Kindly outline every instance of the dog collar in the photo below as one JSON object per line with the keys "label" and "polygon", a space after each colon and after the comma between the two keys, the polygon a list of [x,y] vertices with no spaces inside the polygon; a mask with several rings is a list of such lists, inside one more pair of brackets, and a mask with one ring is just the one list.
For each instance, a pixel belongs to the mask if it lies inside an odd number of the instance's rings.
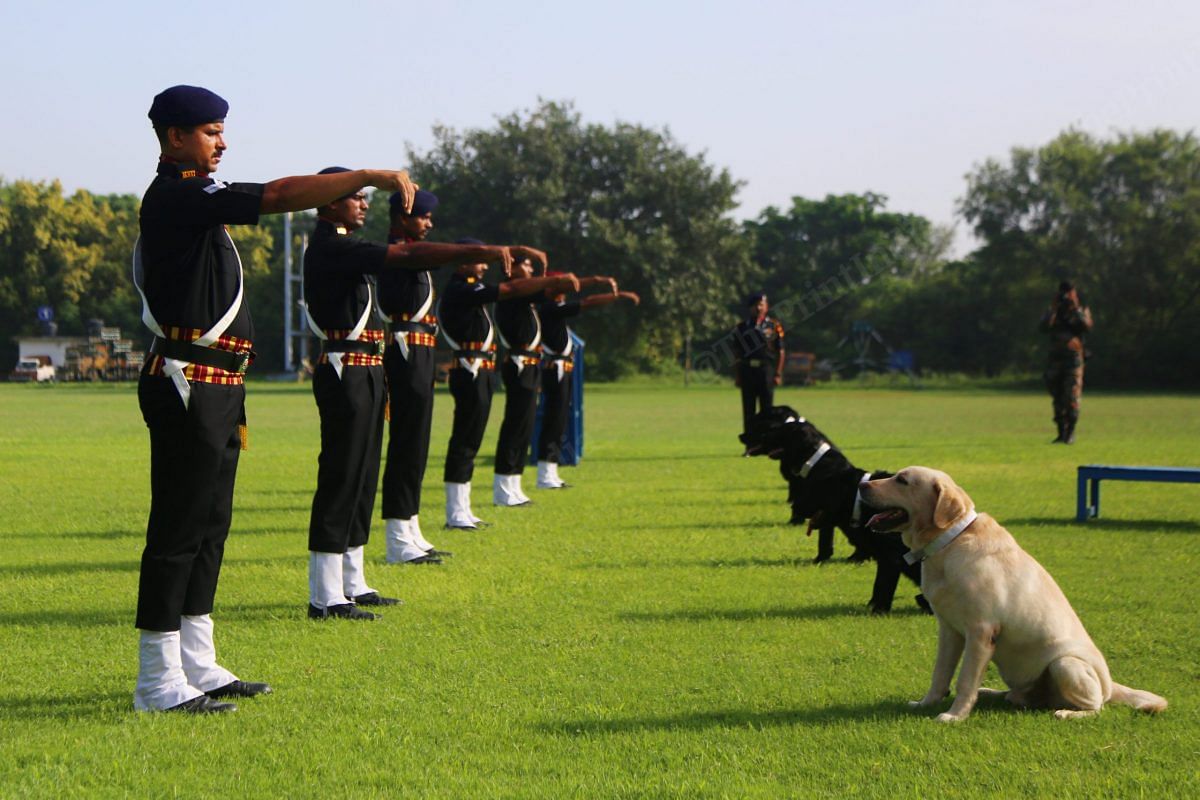
{"label": "dog collar", "polygon": [[799,472],[800,478],[807,478],[812,469],[831,448],[831,445],[827,442],[822,442],[814,453],[802,466]]}
{"label": "dog collar", "polygon": [[904,556],[905,561],[910,565],[922,562],[946,547],[968,527],[974,522],[978,515],[973,507],[965,515],[958,520],[949,528],[924,547],[919,550],[907,552]]}
{"label": "dog collar", "polygon": [[861,523],[862,503],[861,491],[863,484],[870,482],[870,473],[864,472],[862,476],[856,493],[850,523],[857,528]]}

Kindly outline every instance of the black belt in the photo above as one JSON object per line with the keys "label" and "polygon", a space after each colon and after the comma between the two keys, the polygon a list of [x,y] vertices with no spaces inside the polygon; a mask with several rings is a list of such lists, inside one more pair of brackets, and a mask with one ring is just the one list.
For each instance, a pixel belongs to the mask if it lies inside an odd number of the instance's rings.
{"label": "black belt", "polygon": [[343,340],[323,340],[323,352],[328,353],[357,353],[375,356],[383,355],[385,343],[376,341],[356,340]]}
{"label": "black belt", "polygon": [[150,348],[150,352],[165,358],[221,369],[228,372],[240,374],[245,374],[254,355],[251,351],[241,353],[217,349],[176,340],[155,337]]}
{"label": "black belt", "polygon": [[564,361],[573,359],[573,354],[551,354],[543,352],[542,357],[547,360],[556,361]]}
{"label": "black belt", "polygon": [[764,366],[767,366],[769,362],[765,359],[747,359],[744,363],[748,366],[754,368],[760,368]]}
{"label": "black belt", "polygon": [[510,348],[509,351],[510,355],[513,355],[531,358],[540,358],[541,354],[536,351],[530,350]]}
{"label": "black belt", "polygon": [[436,325],[415,321],[392,320],[392,326],[394,331],[425,333],[431,335],[436,335],[438,329]]}
{"label": "black belt", "polygon": [[490,353],[480,350],[454,350],[452,355],[456,358],[464,358],[468,359],[475,358],[479,358],[490,359]]}

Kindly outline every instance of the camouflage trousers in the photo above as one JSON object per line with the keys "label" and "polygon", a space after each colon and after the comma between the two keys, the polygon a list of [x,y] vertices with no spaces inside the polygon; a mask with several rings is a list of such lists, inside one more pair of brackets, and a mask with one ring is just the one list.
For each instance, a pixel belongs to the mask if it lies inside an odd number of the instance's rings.
{"label": "camouflage trousers", "polygon": [[1068,422],[1073,423],[1078,420],[1083,386],[1084,361],[1081,353],[1069,353],[1052,356],[1044,375],[1044,380],[1053,400],[1054,418],[1057,423]]}

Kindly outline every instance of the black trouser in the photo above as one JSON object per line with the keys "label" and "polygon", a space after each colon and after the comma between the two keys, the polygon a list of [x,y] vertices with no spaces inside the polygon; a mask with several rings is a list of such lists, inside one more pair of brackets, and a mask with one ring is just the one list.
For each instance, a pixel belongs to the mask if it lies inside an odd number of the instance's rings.
{"label": "black trouser", "polygon": [[560,381],[555,363],[551,361],[543,368],[542,385],[544,400],[542,422],[538,447],[538,460],[559,463],[563,444],[563,438],[569,417],[572,391],[572,373],[564,371]]}
{"label": "black trouser", "polygon": [[393,344],[385,351],[384,359],[390,408],[389,438],[382,487],[382,515],[385,519],[392,518],[407,519],[419,513],[421,487],[428,455],[433,403],[435,368],[435,349],[427,346],[410,346],[408,359],[402,356],[398,347]]}
{"label": "black trouser", "polygon": [[510,358],[506,358],[501,369],[502,377],[506,392],[504,416],[499,436],[495,461],[495,473],[502,475],[522,474],[532,436],[536,412],[538,386],[540,377],[540,365],[536,362],[526,364],[520,371]]}
{"label": "black trouser", "polygon": [[449,387],[455,402],[452,433],[449,442],[444,470],[444,481],[448,483],[468,483],[472,480],[475,458],[483,439],[489,416],[495,385],[495,374],[493,370],[480,368],[476,377],[471,372],[456,365],[449,373]]}
{"label": "black trouser", "polygon": [[317,487],[313,498],[308,543],[310,552],[341,553],[367,543],[378,481],[383,432],[383,408],[386,401],[383,368],[376,366],[344,366],[340,380],[332,365],[327,363],[317,366],[313,380],[313,392],[320,414],[321,449],[318,461]]}
{"label": "black trouser", "polygon": [[186,409],[171,379],[143,374],[138,387],[139,404],[150,435],[150,466],[151,504],[140,574],[136,626],[147,631],[167,632],[180,630],[181,615],[202,615],[211,613],[232,512],[233,491],[240,448],[238,425],[244,420],[244,387],[192,382],[189,405]]}
{"label": "black trouser", "polygon": [[[743,363],[738,367],[743,411],[743,432],[749,432],[751,421],[757,413],[768,410],[772,407],[774,390],[773,365],[753,366]],[[756,402],[759,408],[756,412]]]}

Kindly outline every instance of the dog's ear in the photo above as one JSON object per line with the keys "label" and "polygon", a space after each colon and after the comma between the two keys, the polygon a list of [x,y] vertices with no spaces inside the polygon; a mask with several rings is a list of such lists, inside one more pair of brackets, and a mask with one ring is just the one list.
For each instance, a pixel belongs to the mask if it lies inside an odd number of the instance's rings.
{"label": "dog's ear", "polygon": [[936,501],[933,517],[933,525],[939,529],[947,529],[970,508],[970,503],[965,492],[948,477],[939,477],[934,484],[934,490]]}

